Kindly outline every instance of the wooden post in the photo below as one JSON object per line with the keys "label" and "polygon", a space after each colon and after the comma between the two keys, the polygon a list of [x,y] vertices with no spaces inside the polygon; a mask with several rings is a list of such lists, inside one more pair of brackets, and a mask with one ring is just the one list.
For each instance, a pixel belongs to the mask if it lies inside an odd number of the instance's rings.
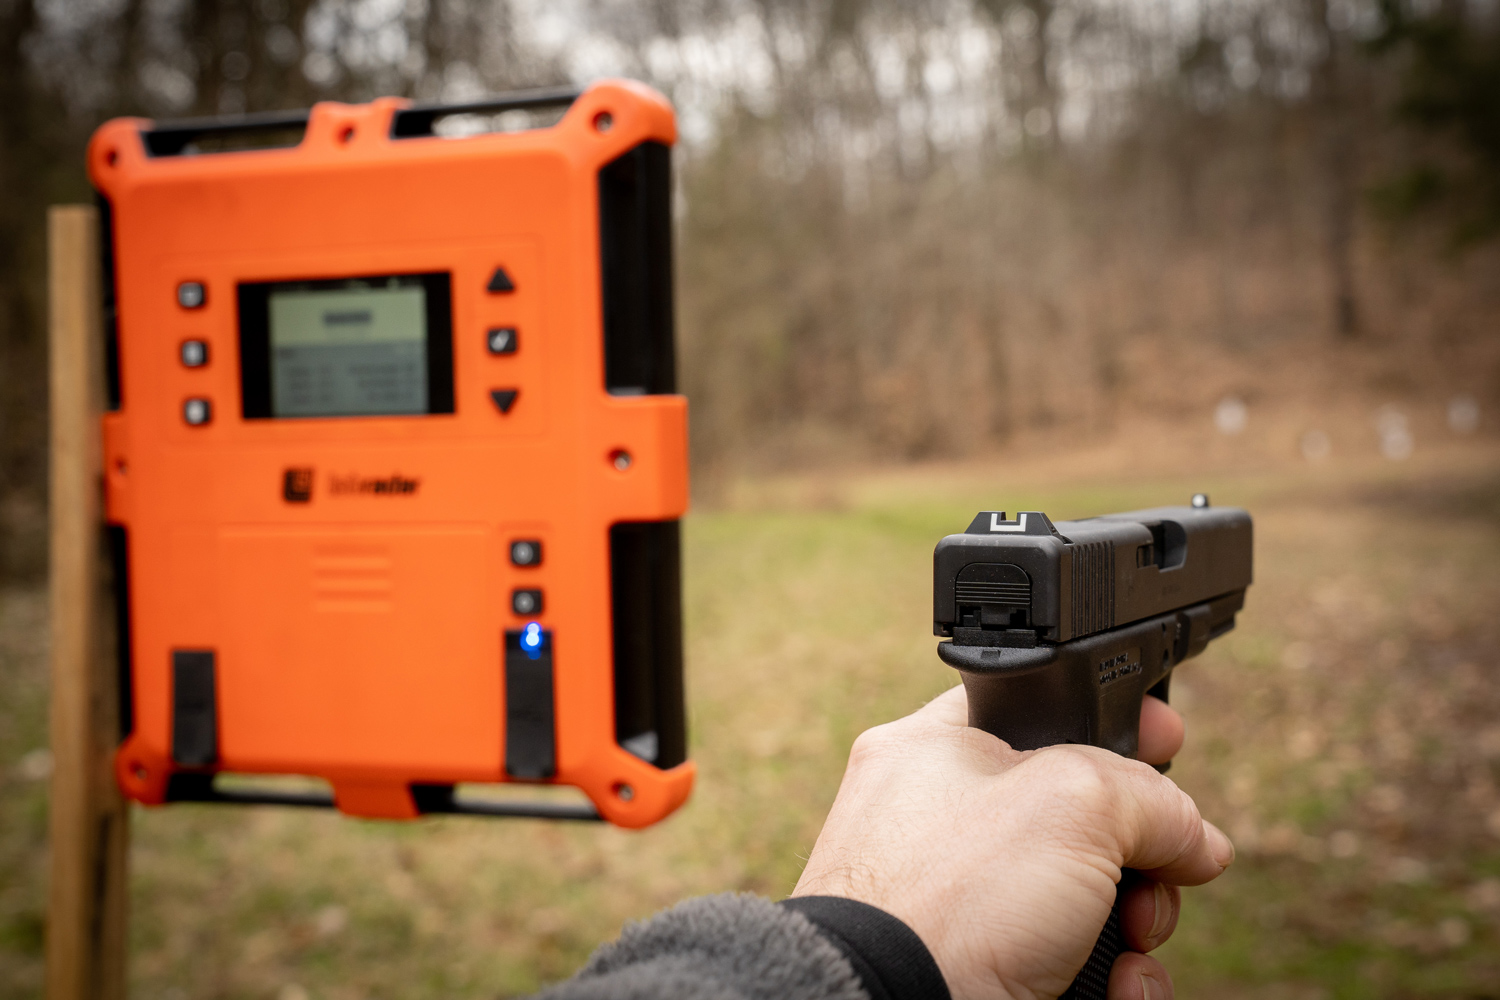
{"label": "wooden post", "polygon": [[51,743],[53,758],[50,801],[50,879],[46,937],[46,1000],[122,1000],[125,996],[128,812],[113,778],[112,753],[119,739],[118,692],[105,583],[101,505],[101,453],[99,421],[103,400],[103,352],[98,214],[92,206],[54,206],[49,213],[50,378],[50,531]]}

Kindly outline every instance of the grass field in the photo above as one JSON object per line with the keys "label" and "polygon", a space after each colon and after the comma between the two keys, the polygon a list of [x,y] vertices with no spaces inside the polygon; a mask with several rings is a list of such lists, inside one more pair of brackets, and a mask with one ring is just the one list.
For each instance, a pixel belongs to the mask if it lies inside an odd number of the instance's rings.
{"label": "grass field", "polygon": [[[1240,860],[1218,884],[1188,893],[1178,935],[1161,952],[1185,997],[1500,997],[1500,450],[1482,442],[1421,453],[1405,462],[1237,463],[1227,456],[1196,476],[1110,454],[746,481],[722,488],[718,501],[686,521],[686,582],[692,753],[700,768],[696,793],[679,815],[637,834],[605,827],[445,818],[405,825],[355,821],[324,813],[186,806],[135,812],[131,993],[142,1000],[484,997],[520,994],[566,975],[624,922],[691,894],[743,889],[778,897],[790,889],[834,793],[850,742],[863,728],[907,712],[956,681],[934,655],[930,624],[930,550],[981,508],[1044,509],[1056,519],[1184,500],[1196,489],[1255,514],[1257,578],[1238,629],[1180,670],[1172,694],[1188,719],[1189,741],[1172,774],[1237,841]],[[40,995],[45,855],[44,594],[16,589],[0,598],[0,1000]]]}

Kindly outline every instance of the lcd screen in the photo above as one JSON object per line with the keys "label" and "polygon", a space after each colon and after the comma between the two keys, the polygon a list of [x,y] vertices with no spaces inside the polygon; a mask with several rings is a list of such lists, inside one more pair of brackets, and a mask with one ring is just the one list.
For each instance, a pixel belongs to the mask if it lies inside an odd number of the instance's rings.
{"label": "lcd screen", "polygon": [[239,286],[242,375],[245,417],[306,417],[401,415],[452,412],[451,330],[448,274],[378,276],[331,280],[243,284]]}

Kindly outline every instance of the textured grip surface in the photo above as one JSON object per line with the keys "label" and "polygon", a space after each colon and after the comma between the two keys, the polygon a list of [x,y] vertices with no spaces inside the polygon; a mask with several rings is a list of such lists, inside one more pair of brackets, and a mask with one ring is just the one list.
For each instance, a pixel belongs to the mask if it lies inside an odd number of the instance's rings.
{"label": "textured grip surface", "polygon": [[1062,994],[1060,1000],[1106,1000],[1107,986],[1113,962],[1124,949],[1120,928],[1120,910],[1124,881],[1117,888],[1117,898],[1089,957],[1069,988]]}

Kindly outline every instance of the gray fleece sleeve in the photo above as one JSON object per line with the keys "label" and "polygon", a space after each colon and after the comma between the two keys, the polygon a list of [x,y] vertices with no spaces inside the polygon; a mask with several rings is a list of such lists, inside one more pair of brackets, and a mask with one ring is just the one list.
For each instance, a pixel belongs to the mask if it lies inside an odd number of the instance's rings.
{"label": "gray fleece sleeve", "polygon": [[726,894],[690,899],[643,922],[628,924],[617,941],[600,947],[575,977],[540,994],[536,1000],[871,1000],[849,961],[803,914],[750,894]]}

